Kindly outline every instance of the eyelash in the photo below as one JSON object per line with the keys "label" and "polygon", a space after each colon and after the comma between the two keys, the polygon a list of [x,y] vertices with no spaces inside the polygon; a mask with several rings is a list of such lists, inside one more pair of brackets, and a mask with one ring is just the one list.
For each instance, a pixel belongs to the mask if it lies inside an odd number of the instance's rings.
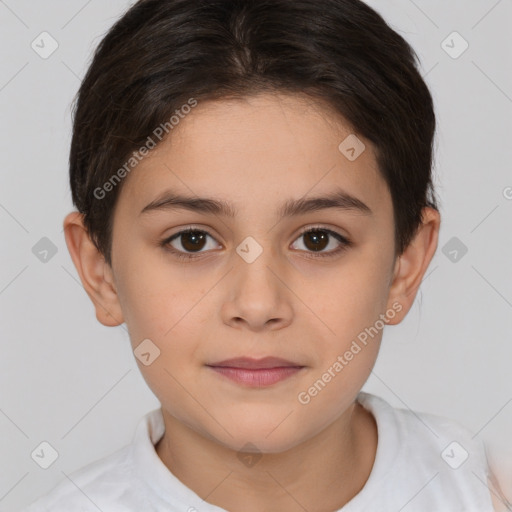
{"label": "eyelash", "polygon": [[[327,258],[334,257],[351,247],[353,244],[348,238],[332,230],[319,226],[314,226],[305,229],[299,233],[297,239],[311,232],[321,231],[338,240],[341,244],[337,249],[326,252],[301,251],[313,255],[311,256],[305,256],[313,259],[320,258]],[[214,238],[211,234],[204,230],[192,227],[178,232],[160,242],[159,245],[174,255],[181,260],[188,260],[188,261],[199,258],[203,252],[193,253],[187,253],[176,249],[169,245],[170,243],[184,234],[191,233],[200,233]]]}

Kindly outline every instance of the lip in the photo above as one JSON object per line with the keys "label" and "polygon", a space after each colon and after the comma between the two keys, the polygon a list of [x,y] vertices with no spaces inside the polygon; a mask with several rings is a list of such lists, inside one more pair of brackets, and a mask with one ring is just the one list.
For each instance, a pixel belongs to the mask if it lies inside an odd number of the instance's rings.
{"label": "lip", "polygon": [[284,380],[301,371],[305,367],[296,367],[292,366],[271,368],[251,369],[216,366],[212,366],[211,369],[223,376],[235,382],[235,383],[249,387],[263,387],[270,386]]}
{"label": "lip", "polygon": [[296,363],[281,358],[269,357],[258,359],[244,357],[226,360],[211,364],[206,365],[219,374],[241,385],[249,387],[263,387],[270,386],[286,379],[298,373],[305,367]]}
{"label": "lip", "polygon": [[234,358],[210,364],[206,365],[213,367],[222,367],[237,368],[253,370],[292,367],[300,368],[304,366],[281,358],[273,357],[266,357],[258,359],[246,357],[242,357],[240,358]]}

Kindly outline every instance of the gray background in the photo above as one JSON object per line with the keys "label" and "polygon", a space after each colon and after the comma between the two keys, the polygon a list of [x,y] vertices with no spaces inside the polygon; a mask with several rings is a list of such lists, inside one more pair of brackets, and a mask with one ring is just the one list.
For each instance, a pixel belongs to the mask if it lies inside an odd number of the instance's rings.
{"label": "gray background", "polygon": [[[93,51],[104,33],[131,3],[124,0],[58,1],[0,0],[0,155],[0,226],[2,242],[0,273],[0,461],[0,511],[10,511],[29,503],[75,470],[131,442],[135,426],[145,412],[160,406],[138,371],[124,325],[109,329],[96,322],[93,306],[82,287],[66,248],[61,220],[72,208],[67,179],[67,162],[70,139],[70,106]],[[488,443],[492,453],[512,452],[512,411],[511,346],[512,320],[512,175],[510,168],[512,141],[511,0],[386,0],[368,2],[413,45],[422,61],[423,74],[434,96],[439,124],[436,145],[436,182],[441,202],[442,224],[439,247],[410,314],[400,326],[386,328],[379,360],[364,390],[380,395],[396,406],[443,415],[460,421]],[[44,440],[57,450],[59,458],[45,471],[32,460],[31,453]],[[43,30],[49,32],[59,46],[49,58],[43,59],[30,46]],[[58,252],[43,263],[31,250],[44,236],[51,240]],[[453,236],[468,248],[468,253],[453,262]],[[448,36],[456,30],[470,45],[457,59],[452,56],[462,48],[461,41]]]}

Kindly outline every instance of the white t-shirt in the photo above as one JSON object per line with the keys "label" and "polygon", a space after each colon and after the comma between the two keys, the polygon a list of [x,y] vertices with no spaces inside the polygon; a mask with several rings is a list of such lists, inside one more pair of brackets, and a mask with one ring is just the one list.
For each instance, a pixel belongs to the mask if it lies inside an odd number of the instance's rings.
{"label": "white t-shirt", "polygon": [[[419,413],[406,409],[393,407],[381,397],[361,391],[356,399],[375,416],[378,430],[378,443],[375,461],[368,480],[361,491],[337,512],[494,512],[490,492],[487,486],[488,467],[483,444],[467,429],[453,420],[427,413]],[[161,408],[145,414],[137,427],[132,443],[103,458],[92,463],[73,473],[45,496],[30,505],[24,512],[158,512],[227,512],[221,508],[205,502],[171,473],[158,456],[154,446],[165,433]]]}

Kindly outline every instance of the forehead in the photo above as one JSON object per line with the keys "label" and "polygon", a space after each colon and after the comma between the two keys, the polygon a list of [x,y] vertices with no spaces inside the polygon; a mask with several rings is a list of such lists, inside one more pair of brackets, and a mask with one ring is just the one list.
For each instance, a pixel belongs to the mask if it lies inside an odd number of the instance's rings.
{"label": "forehead", "polygon": [[[262,207],[294,197],[317,195],[334,187],[343,189],[376,208],[389,206],[390,197],[377,165],[372,145],[361,137],[356,137],[350,127],[323,104],[301,95],[267,94],[245,98],[201,102],[188,114],[182,117],[170,133],[126,178],[120,200],[125,204],[140,209],[168,188],[183,194],[223,198],[237,204],[240,210],[248,206],[251,199]],[[347,158],[346,150],[355,143],[357,153],[362,152],[355,160]]]}

